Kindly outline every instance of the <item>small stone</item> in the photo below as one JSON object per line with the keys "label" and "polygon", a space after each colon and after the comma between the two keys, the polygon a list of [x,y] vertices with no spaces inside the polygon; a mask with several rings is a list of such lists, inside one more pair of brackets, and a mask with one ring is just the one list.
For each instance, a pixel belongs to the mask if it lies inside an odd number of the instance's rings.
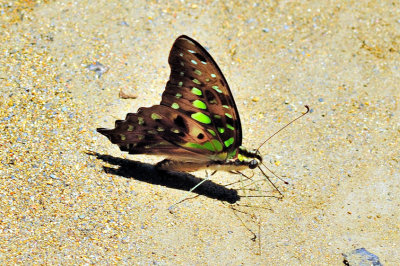
{"label": "small stone", "polygon": [[378,256],[375,255],[369,252],[364,248],[359,248],[361,249],[357,249],[345,254],[345,253],[342,254],[344,258],[343,263],[346,265],[367,265],[380,266],[382,265],[379,260]]}
{"label": "small stone", "polygon": [[98,62],[95,63],[87,66],[87,68],[91,71],[97,72],[96,73],[99,79],[104,73],[106,73],[109,69],[109,68]]}
{"label": "small stone", "polygon": [[136,92],[133,88],[121,88],[120,92],[119,93],[119,97],[125,99],[130,99],[128,98],[135,99],[138,97],[138,96]]}
{"label": "small stone", "polygon": [[122,21],[121,20],[120,25],[129,27],[129,25],[126,21]]}

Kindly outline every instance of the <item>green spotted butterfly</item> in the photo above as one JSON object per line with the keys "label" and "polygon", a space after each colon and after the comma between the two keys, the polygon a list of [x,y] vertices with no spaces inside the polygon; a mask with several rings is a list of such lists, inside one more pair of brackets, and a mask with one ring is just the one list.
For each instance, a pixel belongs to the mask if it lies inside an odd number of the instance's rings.
{"label": "green spotted butterfly", "polygon": [[163,93],[161,103],[148,108],[142,107],[135,113],[128,113],[125,120],[116,120],[114,129],[97,128],[98,132],[106,136],[123,151],[133,154],[161,155],[167,158],[156,165],[157,169],[188,172],[196,171],[202,169],[223,170],[227,171],[258,168],[263,159],[257,150],[248,150],[241,146],[242,142],[242,132],[239,114],[227,82],[218,66],[211,56],[199,43],[187,36],[182,35],[175,40],[168,59],[171,69],[170,78]]}

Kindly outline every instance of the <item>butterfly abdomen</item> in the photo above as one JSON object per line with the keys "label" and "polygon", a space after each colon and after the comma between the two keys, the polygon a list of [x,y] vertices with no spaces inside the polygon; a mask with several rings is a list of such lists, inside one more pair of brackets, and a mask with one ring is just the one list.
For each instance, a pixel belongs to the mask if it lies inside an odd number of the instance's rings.
{"label": "butterfly abdomen", "polygon": [[163,170],[182,172],[192,172],[204,169],[206,170],[229,171],[236,170],[236,171],[248,169],[249,165],[246,163],[238,163],[238,161],[210,161],[206,163],[202,162],[179,161],[166,159],[156,164],[156,168]]}

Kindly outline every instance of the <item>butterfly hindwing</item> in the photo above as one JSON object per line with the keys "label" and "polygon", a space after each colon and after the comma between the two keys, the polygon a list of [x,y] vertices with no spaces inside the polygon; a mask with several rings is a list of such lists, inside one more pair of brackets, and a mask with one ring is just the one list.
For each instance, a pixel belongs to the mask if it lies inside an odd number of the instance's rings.
{"label": "butterfly hindwing", "polygon": [[140,108],[137,113],[131,113],[127,115],[125,120],[117,120],[114,129],[98,129],[99,132],[107,136],[111,141],[119,146],[121,150],[134,154],[151,154],[164,155],[172,157],[183,157],[192,158],[196,156],[195,161],[207,161],[215,155],[221,153],[223,149],[222,144],[214,139],[212,134],[196,121],[191,121],[185,118],[181,113],[162,105],[156,105],[149,108]]}
{"label": "butterfly hindwing", "polygon": [[[102,134],[108,137],[112,143],[117,144],[122,151],[127,151],[134,154],[162,154],[172,149],[177,148],[176,146],[162,139],[162,138],[157,132],[157,127],[149,125],[148,121],[152,121],[142,115],[140,108],[137,113],[128,113],[125,120],[116,120],[114,129],[98,128],[97,131]],[[153,148],[157,146],[157,150]]]}

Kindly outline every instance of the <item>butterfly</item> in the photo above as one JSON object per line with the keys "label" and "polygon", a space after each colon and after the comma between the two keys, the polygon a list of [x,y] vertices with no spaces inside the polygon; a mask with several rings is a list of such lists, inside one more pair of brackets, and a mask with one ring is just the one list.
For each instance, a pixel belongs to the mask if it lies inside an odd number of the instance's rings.
{"label": "butterfly", "polygon": [[116,120],[114,129],[98,128],[97,131],[109,138],[111,142],[118,145],[121,151],[126,151],[132,154],[144,154],[166,156],[164,160],[156,164],[156,169],[183,172],[190,172],[203,169],[231,171],[257,168],[262,162],[262,158],[258,150],[248,150],[242,146],[242,129],[238,110],[226,79],[217,64],[206,50],[198,42],[187,36],[183,35],[176,39],[171,49],[168,60],[171,70],[169,80],[163,93],[161,103],[150,107],[140,107],[136,113],[127,113],[125,120]]}

